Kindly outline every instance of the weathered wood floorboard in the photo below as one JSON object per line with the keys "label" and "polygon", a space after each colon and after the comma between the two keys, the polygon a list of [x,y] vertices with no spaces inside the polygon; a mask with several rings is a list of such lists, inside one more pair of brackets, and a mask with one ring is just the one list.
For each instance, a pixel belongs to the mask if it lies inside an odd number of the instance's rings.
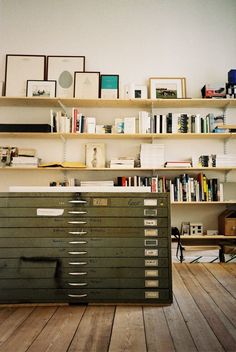
{"label": "weathered wood floorboard", "polygon": [[172,305],[160,307],[155,306],[129,305],[83,305],[61,306],[55,305],[39,306],[0,306],[0,352],[139,352],[212,352],[223,351],[236,352],[236,264],[231,263],[221,264],[216,263],[208,264],[184,264],[174,263],[173,268],[173,285],[174,301]]}

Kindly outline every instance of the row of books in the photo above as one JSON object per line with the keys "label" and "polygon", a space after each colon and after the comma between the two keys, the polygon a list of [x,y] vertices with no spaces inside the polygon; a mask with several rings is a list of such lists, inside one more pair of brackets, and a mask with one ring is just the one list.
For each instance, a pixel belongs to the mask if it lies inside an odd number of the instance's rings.
{"label": "row of books", "polygon": [[[207,114],[206,116],[202,116],[199,114],[191,115],[184,113],[169,113],[165,115],[154,115],[153,117],[147,114],[141,114],[139,118],[144,122],[140,124],[140,133],[209,133],[226,132],[219,127],[224,124],[224,115],[216,116],[212,113]],[[145,126],[145,128],[142,127]]]}
{"label": "row of books", "polygon": [[198,165],[202,167],[232,167],[236,166],[236,154],[218,154],[214,155],[210,154],[212,155],[201,155],[199,158]]}
{"label": "row of books", "polygon": [[223,194],[222,183],[220,183],[218,179],[214,178],[207,178],[205,174],[199,173],[195,178],[187,174],[183,174],[178,176],[173,179],[168,178],[164,176],[129,176],[118,176],[115,185],[119,186],[128,187],[132,186],[137,187],[151,187],[151,192],[170,192],[171,196],[171,200],[177,202],[189,202],[212,201],[219,201],[223,200]]}
{"label": "row of books", "polygon": [[207,114],[206,116],[202,116],[199,114],[191,115],[184,113],[171,113],[151,116],[150,112],[144,111],[140,111],[138,114],[138,118],[132,117],[116,118],[113,125],[98,125],[96,121],[96,117],[86,117],[80,112],[78,108],[72,108],[71,116],[69,116],[65,113],[61,111],[55,111],[51,110],[51,132],[70,133],[116,133],[133,134],[137,133],[144,134],[155,133],[153,134],[166,133],[208,133],[227,132],[227,130],[221,127],[224,123],[224,115],[216,116],[212,113]]}

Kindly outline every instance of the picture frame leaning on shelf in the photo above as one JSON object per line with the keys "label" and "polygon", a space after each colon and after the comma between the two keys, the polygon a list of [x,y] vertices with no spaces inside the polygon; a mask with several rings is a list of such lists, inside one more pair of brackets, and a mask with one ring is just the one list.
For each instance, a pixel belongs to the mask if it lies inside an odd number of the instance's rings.
{"label": "picture frame leaning on shelf", "polygon": [[85,56],[47,56],[47,80],[56,80],[57,84],[57,97],[64,98],[72,98],[74,90],[74,71],[85,71]]}
{"label": "picture frame leaning on shelf", "polygon": [[149,79],[149,86],[150,98],[153,99],[171,99],[186,98],[186,79],[183,77],[152,77],[150,78]]}
{"label": "picture frame leaning on shelf", "polygon": [[44,80],[45,78],[46,56],[42,55],[27,55],[6,54],[5,75],[5,90],[4,95],[10,97],[26,97],[26,88],[27,80]]}

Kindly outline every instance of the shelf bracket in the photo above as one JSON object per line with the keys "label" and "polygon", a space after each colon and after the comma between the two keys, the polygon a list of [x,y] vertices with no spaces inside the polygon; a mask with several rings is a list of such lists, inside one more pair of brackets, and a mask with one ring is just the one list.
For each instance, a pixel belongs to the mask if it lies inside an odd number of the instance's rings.
{"label": "shelf bracket", "polygon": [[63,111],[66,115],[66,116],[70,116],[70,114],[68,108],[62,103],[60,99],[58,99],[58,103],[62,109]]}
{"label": "shelf bracket", "polygon": [[224,175],[224,183],[227,183],[228,181],[228,175],[230,171],[231,170],[225,170]]}

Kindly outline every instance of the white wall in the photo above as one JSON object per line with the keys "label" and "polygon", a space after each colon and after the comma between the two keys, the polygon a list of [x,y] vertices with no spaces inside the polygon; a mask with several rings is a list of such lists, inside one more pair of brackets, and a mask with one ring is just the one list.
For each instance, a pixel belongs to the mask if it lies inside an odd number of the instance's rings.
{"label": "white wall", "polygon": [[40,0],[0,0],[1,45],[0,70],[0,79],[3,79],[5,54],[10,53],[31,54],[86,55],[86,70],[97,70],[103,73],[120,73],[121,85],[131,82],[138,84],[145,84],[149,77],[158,76],[182,76],[187,78],[187,95],[193,97],[200,97],[200,89],[207,82],[227,81],[227,72],[236,66],[236,0]]}

